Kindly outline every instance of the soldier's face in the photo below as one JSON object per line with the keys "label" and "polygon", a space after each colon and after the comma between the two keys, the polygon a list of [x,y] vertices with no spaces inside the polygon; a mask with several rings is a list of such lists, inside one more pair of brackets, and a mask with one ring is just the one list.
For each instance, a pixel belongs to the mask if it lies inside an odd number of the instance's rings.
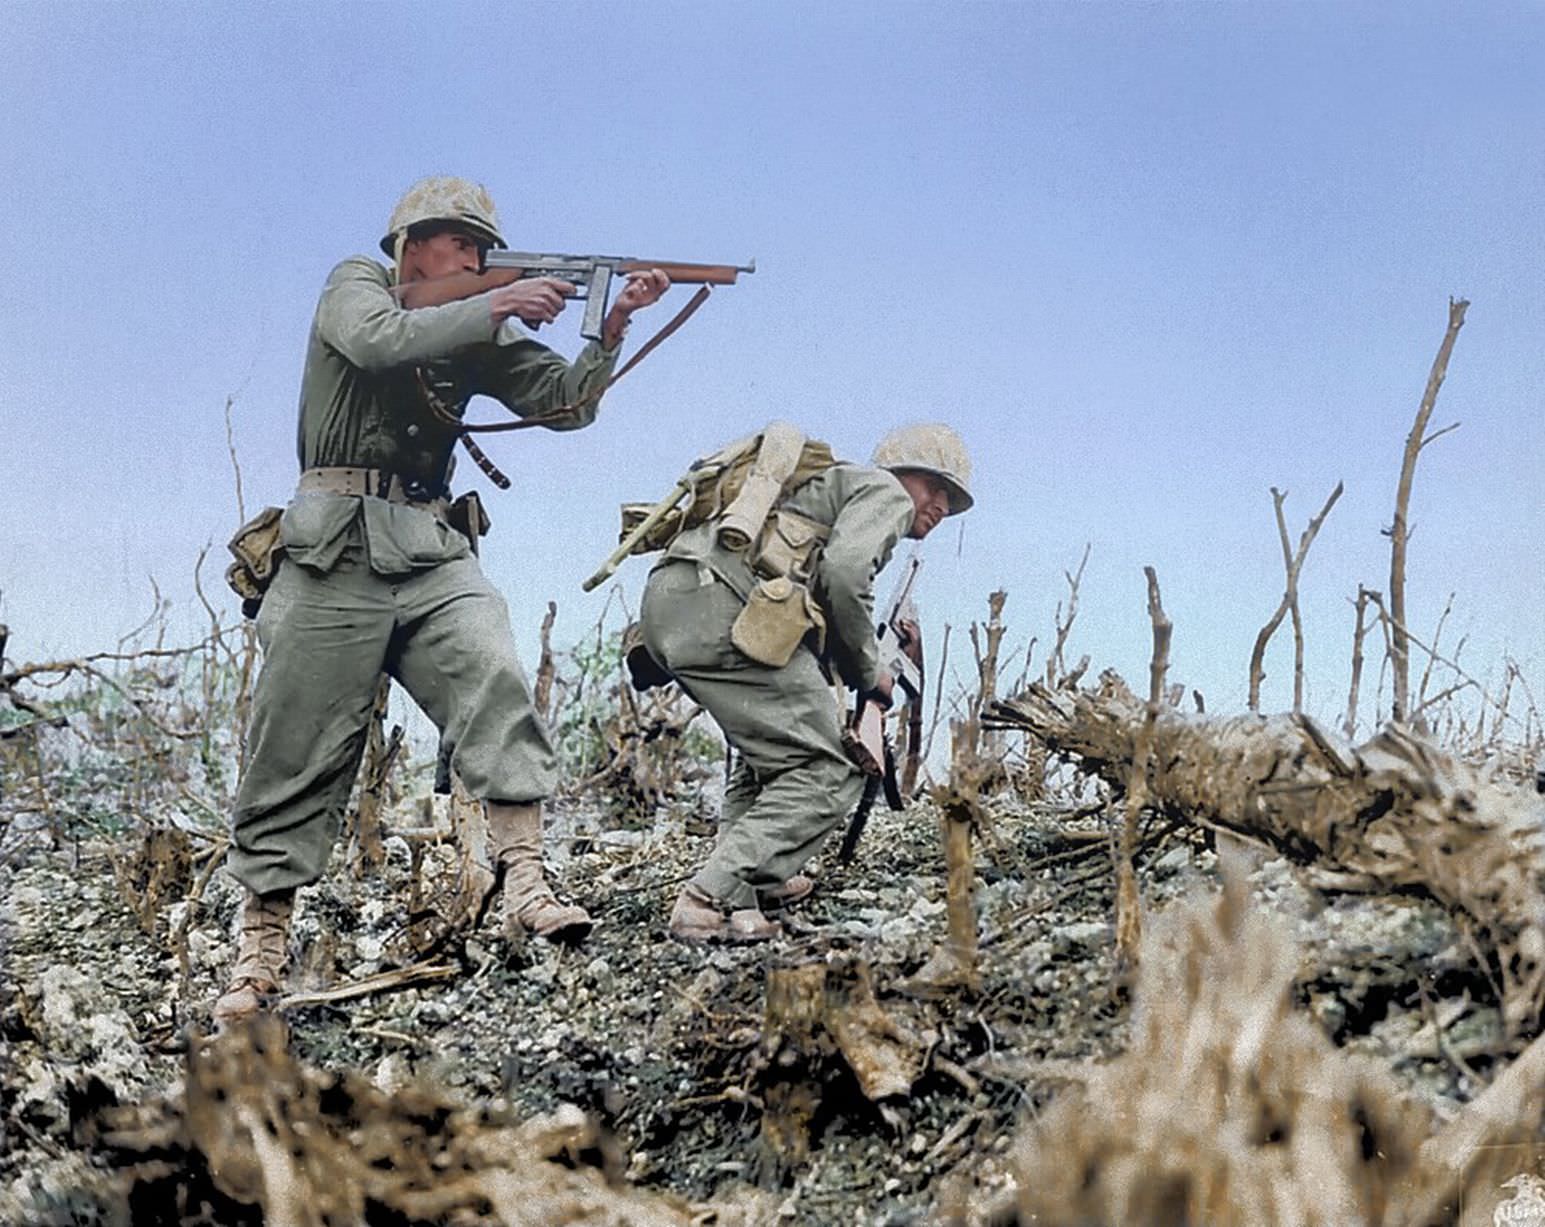
{"label": "soldier's face", "polygon": [[404,280],[430,279],[464,271],[477,271],[481,268],[482,258],[480,246],[471,235],[455,230],[443,230],[426,238],[410,239],[404,249]]}
{"label": "soldier's face", "polygon": [[911,496],[914,506],[913,524],[908,536],[915,540],[922,540],[945,518],[949,510],[949,490],[942,480],[932,474],[919,471],[905,471],[896,474],[898,480]]}

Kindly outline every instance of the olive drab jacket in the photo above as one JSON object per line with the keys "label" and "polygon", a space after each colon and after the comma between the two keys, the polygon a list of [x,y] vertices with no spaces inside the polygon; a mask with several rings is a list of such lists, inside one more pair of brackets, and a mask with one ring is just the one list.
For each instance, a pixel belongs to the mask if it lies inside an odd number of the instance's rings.
{"label": "olive drab jacket", "polygon": [[[913,523],[915,505],[894,474],[884,470],[839,462],[797,487],[779,506],[831,530],[818,554],[810,587],[826,618],[826,653],[841,680],[853,690],[872,690],[881,669],[875,627],[873,582]],[[728,549],[717,541],[713,520],[681,534],[666,550],[664,560],[688,559],[705,566],[745,602],[758,580],[745,553]]]}
{"label": "olive drab jacket", "polygon": [[[591,341],[572,364],[509,321],[495,327],[485,295],[408,311],[391,295],[389,270],[371,258],[356,255],[335,266],[322,293],[309,338],[300,398],[298,453],[301,468],[345,466],[384,470],[443,494],[458,428],[435,413],[429,395],[459,418],[471,395],[492,396],[520,416],[550,412],[582,401],[573,411],[544,424],[558,430],[576,429],[595,421],[600,397],[595,394],[611,376],[616,354]],[[285,515],[286,551],[298,562],[325,570],[335,563],[356,516],[360,516],[372,568],[383,575],[415,570],[467,554],[467,539],[416,508],[384,501],[312,494],[295,500]]]}

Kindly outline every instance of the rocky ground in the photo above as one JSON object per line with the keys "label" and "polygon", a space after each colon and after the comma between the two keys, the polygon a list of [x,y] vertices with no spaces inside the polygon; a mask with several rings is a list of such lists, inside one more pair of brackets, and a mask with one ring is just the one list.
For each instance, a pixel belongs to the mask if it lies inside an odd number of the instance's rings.
{"label": "rocky ground", "polygon": [[[1009,793],[994,798],[977,853],[982,987],[925,999],[901,990],[944,937],[945,887],[937,814],[926,800],[895,816],[879,808],[853,865],[817,862],[818,893],[789,917],[787,937],[766,947],[703,949],[669,941],[664,923],[674,891],[711,846],[715,777],[638,826],[602,817],[593,799],[567,800],[551,815],[549,858],[566,891],[592,908],[599,926],[581,949],[505,944],[491,920],[434,953],[443,978],[343,1001],[299,1005],[286,1012],[293,1054],[311,1067],[359,1071],[388,1092],[426,1082],[463,1102],[497,1104],[523,1117],[577,1104],[611,1135],[620,1180],[696,1204],[702,1221],[810,1224],[928,1224],[951,1212],[984,1223],[1013,1182],[1011,1139],[1086,1066],[1121,1051],[1130,1007],[1114,989],[1111,873],[1103,839],[1109,814],[1064,799],[1028,805]],[[3,966],[0,970],[0,1223],[45,1224],[128,1222],[121,1162],[81,1125],[102,1102],[140,1103],[178,1092],[190,1030],[203,1030],[227,968],[238,890],[221,872],[203,873],[218,848],[218,819],[190,805],[162,812],[155,825],[184,828],[175,852],[146,856],[142,823],[70,824],[21,804],[16,788],[2,801]],[[1442,910],[1412,899],[1317,896],[1282,861],[1226,848],[1245,862],[1258,905],[1282,915],[1304,944],[1297,995],[1337,1044],[1378,1057],[1413,1094],[1446,1114],[1481,1089],[1499,1047],[1495,999]],[[769,1162],[760,1137],[764,992],[769,970],[855,957],[869,966],[881,1009],[925,1045],[926,1058],[908,1093],[872,1104],[839,1067],[817,1088],[808,1158],[786,1171]],[[452,847],[388,838],[382,870],[357,878],[340,851],[330,876],[300,897],[292,991],[324,990],[413,961],[404,927],[409,897],[435,899],[455,874]],[[1153,831],[1140,868],[1146,906],[1153,910],[1218,890],[1217,855],[1199,831]],[[423,827],[423,796],[404,798],[387,822]],[[405,790],[427,792],[420,772]]]}

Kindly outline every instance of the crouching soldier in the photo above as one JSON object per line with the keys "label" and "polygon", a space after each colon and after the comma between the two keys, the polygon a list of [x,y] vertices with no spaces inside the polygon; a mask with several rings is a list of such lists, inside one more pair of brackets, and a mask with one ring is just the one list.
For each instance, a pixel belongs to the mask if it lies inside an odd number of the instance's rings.
{"label": "crouching soldier", "polygon": [[487,248],[505,246],[492,200],[482,187],[462,179],[436,176],[414,185],[397,206],[381,244],[393,268],[361,255],[343,261],[328,276],[310,334],[299,401],[299,486],[277,529],[284,550],[255,620],[265,656],[254,694],[245,768],[234,809],[229,870],[247,888],[235,972],[213,1013],[222,1025],[255,1012],[281,982],[295,890],[323,874],[360,762],[378,676],[384,670],[404,686],[453,748],[451,765],[473,797],[484,802],[492,850],[504,872],[505,925],[556,940],[582,940],[592,925],[584,909],[557,900],[543,879],[540,805],[555,785],[555,756],[515,652],[505,602],[483,576],[472,545],[486,524],[477,506],[448,501],[451,453],[469,397],[483,393],[555,430],[579,429],[593,421],[631,312],[657,301],[669,282],[657,269],[630,278],[604,321],[601,337],[570,363],[513,325],[551,322],[574,287],[548,278],[519,280],[450,297],[439,288],[480,271]]}
{"label": "crouching soldier", "polygon": [[902,538],[922,539],[945,518],[971,507],[969,458],[958,435],[946,425],[916,425],[895,430],[879,442],[870,467],[834,462],[778,494],[765,524],[751,524],[756,536],[728,531],[722,514],[679,533],[650,574],[642,601],[641,633],[650,656],[714,717],[736,752],[737,768],[727,788],[715,849],[676,900],[668,925],[671,935],[682,940],[760,941],[777,935],[781,928],[763,913],[809,894],[811,882],[798,871],[857,804],[864,778],[843,749],[842,719],[828,676],[834,672],[850,690],[890,703],[893,678],[881,667],[872,584]]}

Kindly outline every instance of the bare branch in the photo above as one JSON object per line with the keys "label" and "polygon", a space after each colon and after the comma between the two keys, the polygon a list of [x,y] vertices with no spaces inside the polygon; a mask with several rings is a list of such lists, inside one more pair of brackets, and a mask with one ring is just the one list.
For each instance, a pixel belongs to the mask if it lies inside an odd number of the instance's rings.
{"label": "bare branch", "polygon": [[1066,671],[1063,651],[1077,613],[1079,588],[1092,545],[1087,542],[1076,571],[1071,574],[1064,572],[1069,586],[1069,593],[1065,613],[1059,601],[1056,614],[1056,635],[1053,650],[1048,658],[1046,672],[1046,685],[1055,686],[1066,677]]}
{"label": "bare branch", "polygon": [[[1429,654],[1418,691],[1416,706],[1412,714],[1412,719],[1426,705],[1424,699],[1435,661],[1435,655]],[[1435,650],[1440,642],[1443,628],[1452,610],[1455,593],[1451,591],[1438,621],[1432,641]]]}
{"label": "bare branch", "polygon": [[1312,518],[1300,538],[1296,552],[1291,550],[1283,508],[1286,492],[1271,488],[1286,576],[1285,590],[1279,606],[1258,634],[1252,653],[1249,669],[1249,709],[1259,712],[1261,684],[1264,678],[1264,654],[1268,643],[1286,615],[1291,612],[1295,637],[1294,712],[1302,709],[1303,673],[1303,639],[1297,589],[1298,578],[1308,551],[1326,517],[1343,492],[1345,486],[1339,481],[1317,515]]}
{"label": "bare branch", "polygon": [[1457,421],[1425,437],[1418,446],[1418,450],[1422,449],[1446,434],[1458,429],[1461,424]]}
{"label": "bare branch", "polygon": [[235,394],[229,394],[226,399],[224,409],[224,418],[228,451],[233,469],[237,505],[238,523],[245,524],[247,520],[245,508],[242,472],[236,450],[232,414],[235,398]]}
{"label": "bare branch", "polygon": [[1356,607],[1356,616],[1352,648],[1351,675],[1347,710],[1342,729],[1348,739],[1352,739],[1355,734],[1360,682],[1364,660],[1363,647],[1366,609],[1371,597],[1377,600],[1381,596],[1359,585]]}

